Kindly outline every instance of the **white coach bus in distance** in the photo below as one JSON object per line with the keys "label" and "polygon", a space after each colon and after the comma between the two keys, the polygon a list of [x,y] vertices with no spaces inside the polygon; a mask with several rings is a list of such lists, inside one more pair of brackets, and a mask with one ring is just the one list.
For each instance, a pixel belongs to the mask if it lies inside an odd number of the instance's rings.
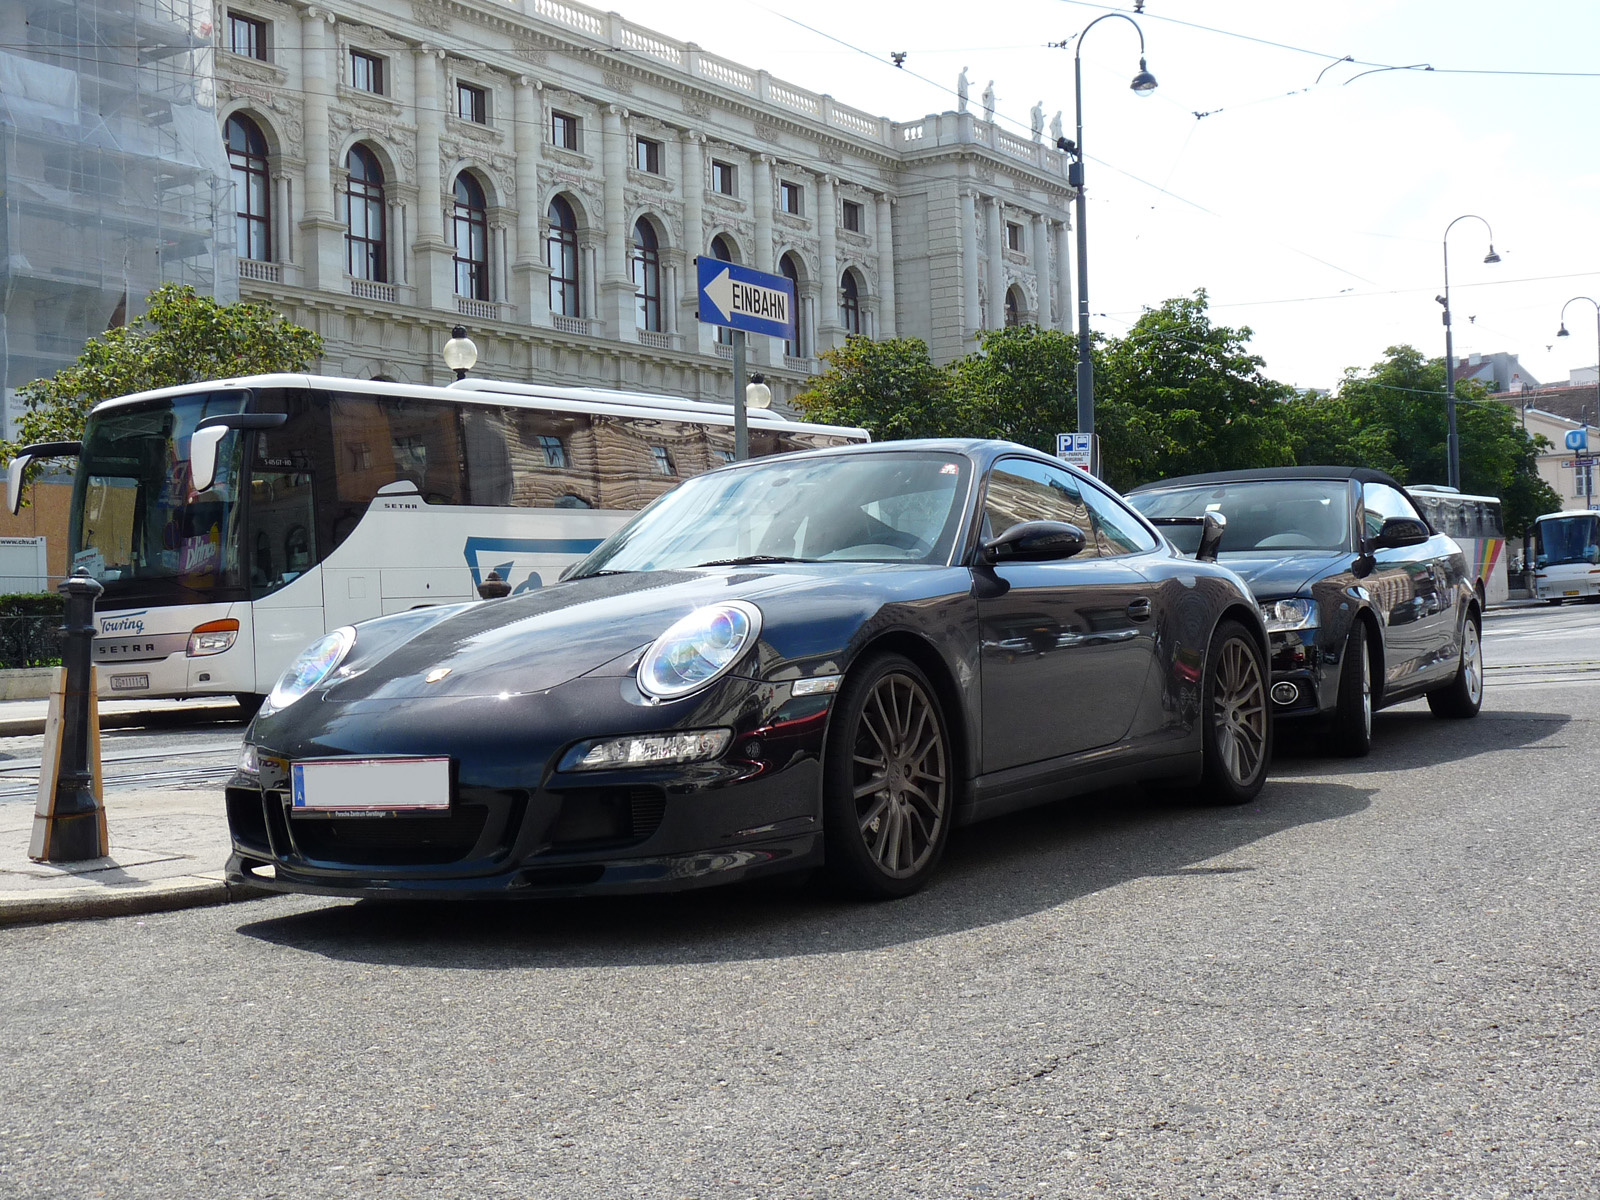
{"label": "white coach bus in distance", "polygon": [[1509,599],[1509,555],[1504,529],[1501,501],[1498,497],[1466,494],[1442,485],[1407,485],[1407,491],[1436,530],[1446,534],[1458,543],[1475,578],[1475,587],[1481,607],[1503,604]]}
{"label": "white coach bus in distance", "polygon": [[[82,567],[103,585],[94,650],[100,695],[124,698],[233,695],[253,705],[301,649],[335,627],[420,606],[469,601],[492,570],[518,593],[549,583],[649,502],[684,479],[734,459],[733,409],[727,404],[581,387],[551,387],[473,379],[436,387],[281,373],[162,389],[100,402],[87,419],[82,442],[27,446],[10,465],[10,504],[17,511],[23,469],[32,457],[77,457],[69,534],[72,570]],[[861,429],[801,423],[758,409],[748,414],[751,457],[868,440]]]}
{"label": "white coach bus in distance", "polygon": [[1560,605],[1565,599],[1600,598],[1600,511],[1587,509],[1565,511],[1543,515],[1530,524],[1528,536],[1533,573],[1533,598]]}

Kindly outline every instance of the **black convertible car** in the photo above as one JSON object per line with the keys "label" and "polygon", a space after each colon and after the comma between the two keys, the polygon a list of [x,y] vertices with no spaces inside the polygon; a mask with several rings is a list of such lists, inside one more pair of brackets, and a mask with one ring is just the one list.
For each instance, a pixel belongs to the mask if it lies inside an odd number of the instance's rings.
{"label": "black convertible car", "polygon": [[[1438,716],[1475,717],[1482,702],[1481,609],[1474,578],[1457,543],[1433,529],[1402,486],[1389,475],[1373,469],[1313,466],[1220,472],[1173,478],[1135,488],[1128,501],[1156,522],[1217,512],[1227,523],[1219,557],[1249,584],[1260,604],[1272,639],[1273,701],[1276,716],[1330,718],[1335,750],[1360,757],[1370,751],[1373,709],[1424,696]],[[1173,529],[1172,536],[1180,545],[1198,540],[1193,529]]]}
{"label": "black convertible car", "polygon": [[916,890],[934,870],[954,826],[1052,799],[1145,777],[1195,781],[1216,803],[1243,803],[1260,790],[1271,754],[1266,633],[1256,603],[1231,571],[1183,556],[1110,490],[1054,459],[1007,442],[932,441],[878,444],[760,459],[691,479],[644,511],[553,585],[517,597],[411,611],[329,633],[286,672],[247,731],[243,764],[225,791],[233,844],[228,875],[283,890],[347,896],[558,895],[682,888],[819,865],[856,894],[893,897]]}

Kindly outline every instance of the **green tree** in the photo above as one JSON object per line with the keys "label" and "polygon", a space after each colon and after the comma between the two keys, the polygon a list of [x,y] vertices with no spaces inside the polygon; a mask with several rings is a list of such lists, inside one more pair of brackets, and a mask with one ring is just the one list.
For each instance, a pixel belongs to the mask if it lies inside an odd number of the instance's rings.
{"label": "green tree", "polygon": [[1057,434],[1077,429],[1077,406],[1075,380],[1076,346],[1071,335],[1030,324],[982,332],[979,349],[951,364],[949,372],[965,425],[963,436],[1006,439],[1054,454]]}
{"label": "green tree", "polygon": [[947,372],[932,363],[926,344],[916,337],[874,341],[861,337],[850,337],[843,346],[822,353],[827,368],[794,402],[809,421],[865,427],[875,440],[968,435],[962,417],[956,409]]}
{"label": "green tree", "polygon": [[1295,450],[1283,406],[1294,391],[1263,374],[1264,360],[1247,350],[1251,329],[1214,324],[1209,317],[1207,292],[1201,288],[1189,297],[1174,298],[1143,314],[1125,337],[1107,342],[1097,368],[1097,428],[1101,433],[1108,481],[1122,489],[1147,480],[1207,471],[1293,464]]}
{"label": "green tree", "polygon": [[17,390],[23,406],[16,442],[0,443],[0,450],[9,460],[22,445],[79,439],[89,410],[101,400],[156,388],[259,373],[306,370],[322,352],[322,340],[316,333],[291,323],[266,306],[252,303],[221,304],[189,287],[166,283],[149,295],[145,314],[126,326],[111,329],[89,341],[75,363],[50,377],[34,380]]}

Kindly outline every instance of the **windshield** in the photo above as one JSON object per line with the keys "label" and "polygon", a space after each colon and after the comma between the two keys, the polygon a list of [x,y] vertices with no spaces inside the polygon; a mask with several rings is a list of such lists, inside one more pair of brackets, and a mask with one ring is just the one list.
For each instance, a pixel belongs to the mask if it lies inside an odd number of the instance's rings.
{"label": "windshield", "polygon": [[926,453],[874,453],[772,460],[695,477],[656,502],[584,559],[573,572],[574,578],[604,572],[641,571],[771,561],[939,563],[947,561],[959,529],[971,466],[960,456]]}
{"label": "windshield", "polygon": [[[1348,485],[1334,481],[1306,480],[1256,480],[1147,491],[1127,496],[1128,502],[1149,518],[1174,516],[1197,517],[1207,512],[1220,512],[1227,522],[1220,552],[1348,551],[1350,545]],[[1203,531],[1199,526],[1163,526],[1163,531],[1181,552],[1194,554]]]}
{"label": "windshield", "polygon": [[1537,540],[1537,565],[1542,567],[1568,564],[1600,562],[1600,550],[1597,546],[1597,535],[1600,531],[1600,519],[1592,515],[1576,515],[1568,517],[1546,518],[1536,523],[1534,527]]}
{"label": "windshield", "polygon": [[220,445],[214,485],[201,494],[191,489],[188,457],[190,437],[202,417],[242,411],[249,397],[247,392],[234,390],[181,396],[136,407],[117,408],[89,418],[75,484],[69,541],[74,569],[81,566],[106,586],[108,597],[170,592],[174,586],[201,594],[186,599],[209,599],[214,589],[240,586],[238,546],[240,436],[227,436]]}

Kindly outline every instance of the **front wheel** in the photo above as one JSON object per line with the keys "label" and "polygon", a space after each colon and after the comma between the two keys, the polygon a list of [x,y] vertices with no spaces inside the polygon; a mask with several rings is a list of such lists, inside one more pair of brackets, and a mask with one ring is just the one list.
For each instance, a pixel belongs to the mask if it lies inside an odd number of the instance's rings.
{"label": "front wheel", "polygon": [[827,873],[844,890],[864,897],[884,899],[909,895],[925,885],[943,853],[953,813],[953,758],[944,715],[929,680],[911,660],[898,655],[885,655],[868,660],[851,673],[840,693],[829,730],[824,768],[824,825]]}
{"label": "front wheel", "polygon": [[1219,624],[1207,655],[1202,706],[1203,773],[1202,794],[1211,803],[1229,805],[1246,803],[1257,795],[1264,783],[1271,755],[1272,729],[1267,703],[1267,661],[1261,646],[1243,625],[1231,620]]}
{"label": "front wheel", "polygon": [[1345,643],[1336,707],[1332,724],[1333,743],[1337,753],[1347,757],[1365,757],[1371,750],[1373,718],[1373,676],[1364,623],[1357,618]]}
{"label": "front wheel", "polygon": [[1476,717],[1481,708],[1483,689],[1483,669],[1481,657],[1481,638],[1477,616],[1469,613],[1464,626],[1458,671],[1450,683],[1444,687],[1425,693],[1430,708],[1435,715],[1448,718],[1461,719]]}

